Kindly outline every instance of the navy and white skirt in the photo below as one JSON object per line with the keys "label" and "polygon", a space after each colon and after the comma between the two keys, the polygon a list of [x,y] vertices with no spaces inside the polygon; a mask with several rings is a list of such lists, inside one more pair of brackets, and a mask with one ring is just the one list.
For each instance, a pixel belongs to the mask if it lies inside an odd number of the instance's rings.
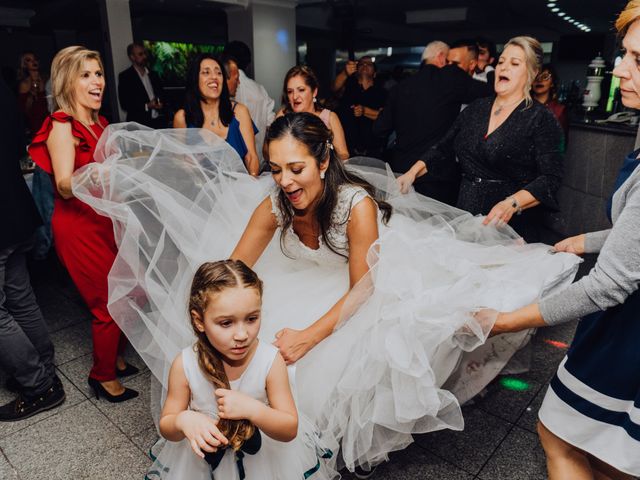
{"label": "navy and white skirt", "polygon": [[589,315],[580,322],[572,345],[551,382],[538,417],[548,430],[572,445],[585,451],[621,471],[633,475],[640,475],[640,291],[636,291],[623,304],[607,310]]}

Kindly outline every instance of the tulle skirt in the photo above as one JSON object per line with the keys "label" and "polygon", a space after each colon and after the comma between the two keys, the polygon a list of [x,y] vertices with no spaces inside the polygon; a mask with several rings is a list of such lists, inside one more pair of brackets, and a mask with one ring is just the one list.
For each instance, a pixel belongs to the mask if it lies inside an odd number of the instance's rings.
{"label": "tulle skirt", "polygon": [[[391,204],[395,211],[388,225],[380,225],[380,237],[368,253],[369,271],[350,292],[335,331],[289,369],[299,410],[321,430],[323,443],[332,451],[341,451],[331,459],[352,468],[380,463],[390,451],[403,448],[412,441],[411,435],[446,428],[463,429],[460,405],[481,391],[529,339],[532,331],[486,338],[496,316],[473,314],[484,307],[506,312],[521,307],[571,283],[580,260],[572,254],[550,254],[546,244],[525,244],[510,227],[483,226],[481,218],[414,193],[400,194],[393,175],[382,163],[371,159],[351,159],[347,166],[375,186],[379,196]],[[131,124],[109,126],[98,143],[96,163],[76,171],[73,182],[74,194],[113,220],[120,251],[110,275],[110,312],[159,380],[165,385],[171,360],[194,339],[186,313],[187,295],[193,274],[201,263],[229,257],[255,208],[275,186],[270,176],[248,177],[236,153],[215,136],[199,129],[150,131]],[[303,329],[325,314],[349,289],[348,265],[344,259],[321,262],[284,255],[278,233],[254,267],[264,282],[262,340],[270,342],[281,328]]]}
{"label": "tulle skirt", "polygon": [[290,442],[279,442],[261,434],[261,449],[254,454],[240,453],[227,450],[217,467],[212,471],[208,463],[194,453],[186,439],[179,442],[173,442],[162,439],[154,446],[153,451],[159,452],[146,476],[146,480],[235,480],[250,479],[271,480],[323,480],[340,477],[337,473],[329,467],[334,452],[320,446],[318,435],[312,424],[301,417],[298,436]]}

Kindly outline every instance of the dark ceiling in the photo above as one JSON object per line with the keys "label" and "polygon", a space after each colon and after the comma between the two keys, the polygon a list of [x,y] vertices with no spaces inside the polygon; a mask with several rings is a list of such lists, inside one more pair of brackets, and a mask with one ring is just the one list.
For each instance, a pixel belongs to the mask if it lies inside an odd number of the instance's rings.
{"label": "dark ceiling", "polygon": [[[566,14],[590,27],[593,34],[612,32],[614,19],[626,4],[626,0],[298,0],[298,27],[338,31],[352,27],[358,36],[385,40],[385,25],[396,29],[405,28],[407,43],[414,43],[417,31],[435,34],[455,31],[456,35],[468,31],[474,34],[481,32],[518,31],[537,35],[542,40],[550,41],[565,35],[581,35],[586,34],[551,11],[546,2],[554,1]],[[99,24],[99,0],[0,0],[0,7],[32,10],[36,13],[30,19],[32,28],[40,30],[53,29],[68,29],[83,30],[96,28]],[[227,4],[212,0],[130,0],[133,17],[157,14],[201,17],[220,12]],[[448,9],[467,8],[464,20],[420,23],[406,23],[407,12]],[[304,16],[312,19],[301,26]],[[315,13],[324,11],[324,16]]]}

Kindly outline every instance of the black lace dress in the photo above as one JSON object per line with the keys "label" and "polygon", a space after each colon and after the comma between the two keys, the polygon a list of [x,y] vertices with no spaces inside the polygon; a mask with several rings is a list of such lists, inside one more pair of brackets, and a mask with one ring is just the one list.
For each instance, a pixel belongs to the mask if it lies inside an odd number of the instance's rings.
{"label": "black lace dress", "polygon": [[545,212],[558,209],[556,194],[562,184],[563,158],[560,150],[562,135],[562,129],[553,115],[545,106],[535,101],[528,107],[523,101],[497,129],[487,136],[493,98],[483,98],[472,103],[461,113],[452,127],[441,141],[428,150],[423,157],[428,169],[427,175],[438,175],[440,169],[446,168],[443,164],[455,154],[462,170],[462,179],[457,206],[474,214],[486,215],[496,203],[522,189],[531,193],[541,204],[511,218],[510,225],[528,242],[540,241]]}

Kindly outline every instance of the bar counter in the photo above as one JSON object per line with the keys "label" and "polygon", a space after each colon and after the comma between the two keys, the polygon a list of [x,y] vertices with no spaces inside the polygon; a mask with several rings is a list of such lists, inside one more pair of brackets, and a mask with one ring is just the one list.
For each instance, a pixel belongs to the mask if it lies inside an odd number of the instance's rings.
{"label": "bar counter", "polygon": [[559,193],[560,212],[554,213],[549,216],[547,224],[556,238],[563,238],[581,233],[609,228],[610,224],[606,216],[606,205],[624,158],[633,151],[638,126],[623,125],[610,123],[604,124],[571,122],[565,156],[565,171],[563,184]]}

